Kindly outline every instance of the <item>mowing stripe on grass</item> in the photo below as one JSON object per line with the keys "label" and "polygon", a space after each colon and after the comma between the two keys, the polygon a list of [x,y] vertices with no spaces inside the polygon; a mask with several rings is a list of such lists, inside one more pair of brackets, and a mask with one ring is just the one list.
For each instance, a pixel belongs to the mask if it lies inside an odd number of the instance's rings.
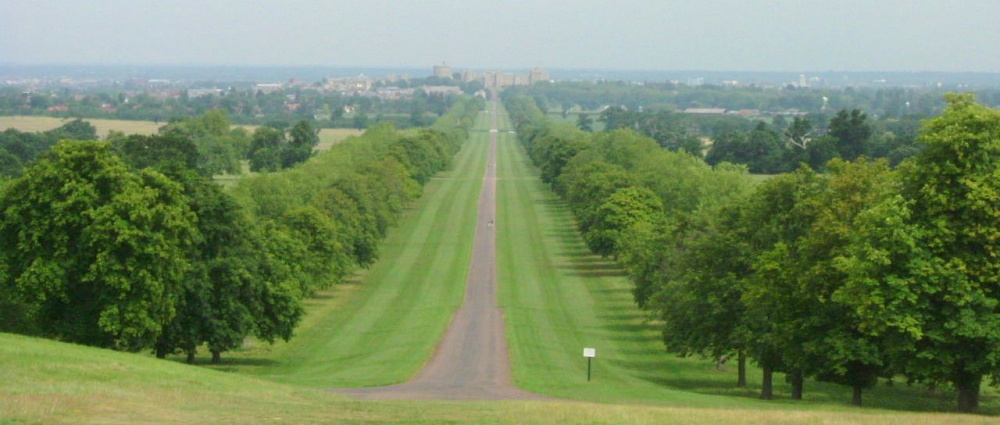
{"label": "mowing stripe on grass", "polygon": [[[474,132],[455,160],[453,169],[432,180],[424,189],[424,195],[406,214],[399,227],[392,230],[382,247],[381,259],[360,278],[361,283],[342,307],[324,311],[325,317],[310,319],[313,327],[299,330],[297,337],[268,356],[277,363],[258,368],[252,372],[277,381],[320,387],[359,387],[387,385],[407,381],[426,362],[462,301],[475,228],[478,196],[482,186],[482,165],[487,155],[488,132]],[[476,128],[488,128],[489,123],[484,114],[479,120]]]}

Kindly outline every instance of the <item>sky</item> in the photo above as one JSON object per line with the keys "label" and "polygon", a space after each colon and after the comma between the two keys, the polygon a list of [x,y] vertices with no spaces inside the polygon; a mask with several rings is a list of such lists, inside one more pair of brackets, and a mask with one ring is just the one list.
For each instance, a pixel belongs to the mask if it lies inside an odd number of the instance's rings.
{"label": "sky", "polygon": [[536,66],[551,69],[754,71],[887,71],[1000,72],[1000,0],[449,0],[1,0],[0,5],[0,65],[69,64],[160,65],[250,65],[372,67],[428,67],[446,62],[454,69],[522,69]]}

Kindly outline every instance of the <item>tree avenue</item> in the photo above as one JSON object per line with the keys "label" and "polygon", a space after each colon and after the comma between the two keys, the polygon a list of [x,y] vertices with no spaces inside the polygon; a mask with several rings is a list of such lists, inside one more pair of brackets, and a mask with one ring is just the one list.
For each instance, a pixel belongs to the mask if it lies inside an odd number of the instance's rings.
{"label": "tree avenue", "polygon": [[[664,344],[669,352],[723,359],[734,356],[739,360],[738,386],[746,384],[744,360],[754,361],[763,371],[760,398],[774,398],[774,372],[786,373],[793,399],[802,398],[807,378],[846,385],[852,389],[852,404],[861,405],[863,391],[883,378],[905,377],[906,382],[955,388],[960,411],[976,411],[983,379],[1000,379],[1000,271],[996,258],[1000,251],[1000,113],[975,103],[970,95],[949,95],[944,114],[925,122],[917,143],[925,147],[894,170],[886,160],[869,161],[871,131],[864,112],[842,110],[831,120],[828,135],[810,138],[809,121],[797,119],[785,132],[783,149],[803,155],[769,157],[767,167],[799,168],[765,180],[748,178],[745,168],[725,163],[745,151],[774,143],[782,137],[761,125],[754,132],[760,143],[736,135],[708,154],[715,166],[708,166],[696,155],[664,149],[664,145],[626,130],[569,133],[549,123],[531,97],[509,94],[505,101],[523,144],[557,194],[563,195],[576,217],[580,231],[594,253],[617,259],[632,280],[636,304],[662,320]],[[608,109],[605,120],[616,128],[633,118],[625,110]]]}
{"label": "tree avenue", "polygon": [[[183,353],[191,363],[200,349],[210,351],[213,362],[221,361],[221,354],[239,347],[251,336],[266,342],[291,338],[304,312],[302,299],[339,282],[358,267],[366,267],[378,258],[378,243],[406,205],[420,195],[422,183],[449,164],[483,105],[481,100],[462,99],[434,127],[411,136],[402,136],[388,125],[342,143],[313,158],[317,131],[306,121],[292,127],[288,144],[275,157],[277,172],[245,178],[230,192],[207,177],[218,169],[203,160],[205,138],[236,143],[223,114],[210,114],[199,119],[175,121],[157,136],[111,134],[109,142],[62,141],[0,188],[0,329],[132,352],[151,348],[158,357]],[[225,153],[239,146],[225,146]]]}

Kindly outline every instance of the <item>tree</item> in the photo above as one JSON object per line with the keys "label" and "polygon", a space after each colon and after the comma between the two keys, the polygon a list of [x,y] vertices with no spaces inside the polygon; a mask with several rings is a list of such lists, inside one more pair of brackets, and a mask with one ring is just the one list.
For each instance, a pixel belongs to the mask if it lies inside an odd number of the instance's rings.
{"label": "tree", "polygon": [[871,335],[883,335],[893,343],[887,347],[893,366],[914,379],[952,383],[958,389],[958,410],[970,412],[977,410],[981,383],[984,376],[995,372],[1000,366],[1000,271],[995,259],[1000,253],[1000,145],[1000,113],[975,103],[971,95],[948,95],[946,112],[925,124],[919,139],[927,145],[920,154],[900,167],[901,185],[899,195],[889,197],[859,215],[859,229],[839,266],[850,278],[839,296],[858,312],[862,330]]}
{"label": "tree", "polygon": [[716,213],[701,216],[699,220],[689,224],[684,231],[660,232],[654,246],[660,247],[655,274],[656,290],[647,290],[649,307],[663,320],[662,336],[668,351],[684,356],[707,355],[716,358],[736,352],[739,366],[737,386],[746,386],[746,343],[742,340],[745,307],[741,299],[751,273],[752,246],[741,236],[737,221],[740,217],[740,210],[734,204],[720,209]]}
{"label": "tree", "polygon": [[224,173],[237,174],[241,173],[240,160],[248,156],[250,138],[245,129],[239,128],[233,129],[225,111],[221,109],[214,109],[199,117],[186,117],[182,119],[174,120],[160,128],[159,135],[183,138],[193,142],[197,149],[198,156],[197,167],[200,173],[204,175],[215,175]]}
{"label": "tree", "polygon": [[257,128],[253,133],[250,152],[250,167],[251,171],[276,171],[282,167],[282,153],[284,142],[284,132],[270,127],[263,126]]}
{"label": "tree", "polygon": [[836,140],[835,145],[840,157],[846,160],[851,161],[865,154],[870,150],[871,140],[873,130],[867,121],[867,116],[862,111],[855,109],[848,113],[846,109],[842,109],[830,121],[828,127],[828,134]]}
{"label": "tree", "polygon": [[594,121],[588,114],[584,113],[579,113],[577,116],[577,124],[576,122],[577,127],[583,131],[589,132],[593,132],[593,128],[592,125]]}
{"label": "tree", "polygon": [[616,256],[620,253],[620,241],[623,233],[630,227],[638,223],[654,223],[662,221],[662,201],[649,189],[638,187],[626,187],[615,192],[597,208],[593,223],[583,236],[589,248],[595,253],[605,257]]}
{"label": "tree", "polygon": [[809,135],[812,130],[812,123],[807,119],[798,117],[794,117],[792,122],[789,126],[785,128],[784,134],[787,142],[794,147],[805,150],[807,148],[809,140]]}
{"label": "tree", "polygon": [[62,142],[0,193],[0,264],[3,290],[11,295],[14,301],[33,306],[32,318],[43,334],[73,342],[125,350],[137,350],[151,346],[162,326],[173,320],[185,273],[189,266],[187,255],[196,233],[193,224],[195,220],[179,185],[157,172],[148,169],[134,174],[112,152],[107,142]]}
{"label": "tree", "polygon": [[315,129],[309,121],[305,120],[301,120],[294,125],[290,131],[290,139],[282,151],[281,155],[283,168],[288,168],[305,161],[312,155],[313,151],[319,143],[318,129]]}
{"label": "tree", "polygon": [[57,128],[49,131],[48,134],[53,135],[55,139],[86,140],[91,141],[98,140],[97,130],[92,124],[79,118],[77,118],[64,124]]}
{"label": "tree", "polygon": [[122,139],[116,138],[111,143],[112,149],[134,168],[139,169],[150,167],[163,171],[167,170],[176,171],[189,169],[195,171],[198,161],[198,153],[197,148],[191,140],[175,135],[154,135],[150,136],[138,135],[132,135]]}

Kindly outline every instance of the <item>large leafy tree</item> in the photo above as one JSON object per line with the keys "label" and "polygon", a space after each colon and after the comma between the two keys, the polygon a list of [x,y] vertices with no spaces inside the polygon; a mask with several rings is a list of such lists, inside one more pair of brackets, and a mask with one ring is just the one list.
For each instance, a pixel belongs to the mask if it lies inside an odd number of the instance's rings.
{"label": "large leafy tree", "polygon": [[135,351],[150,346],[163,325],[173,319],[189,262],[187,254],[195,238],[194,217],[180,186],[158,172],[147,169],[134,174],[103,142],[62,142],[0,193],[0,264],[3,290],[15,301],[33,307],[30,316],[43,334],[69,341]]}
{"label": "large leafy tree", "polygon": [[856,108],[849,113],[846,109],[842,109],[830,120],[827,133],[835,139],[836,148],[841,158],[849,161],[857,158],[867,153],[870,149],[873,128],[869,125],[867,115]]}
{"label": "large leafy tree", "polygon": [[197,168],[202,175],[214,175],[224,173],[239,174],[241,170],[240,161],[248,155],[250,140],[248,133],[242,128],[233,128],[225,111],[220,109],[209,111],[202,116],[190,117],[174,120],[160,128],[160,135],[184,138],[194,143],[197,153]]}
{"label": "large leafy tree", "polygon": [[623,235],[630,227],[639,223],[657,223],[663,220],[662,212],[663,208],[661,200],[651,190],[640,187],[627,187],[614,192],[608,199],[597,208],[593,224],[583,236],[589,248],[595,253],[605,257],[618,256]]}
{"label": "large leafy tree", "polygon": [[900,168],[901,184],[900,194],[881,202],[859,216],[860,229],[849,253],[839,266],[851,276],[840,296],[857,310],[862,328],[869,334],[882,335],[891,340],[891,359],[894,366],[912,378],[952,383],[958,389],[958,408],[963,411],[977,410],[982,377],[994,373],[1000,366],[1000,264],[996,259],[1000,252],[1000,113],[975,103],[971,95],[950,95],[945,113],[925,123],[920,139],[926,146],[920,154]]}

